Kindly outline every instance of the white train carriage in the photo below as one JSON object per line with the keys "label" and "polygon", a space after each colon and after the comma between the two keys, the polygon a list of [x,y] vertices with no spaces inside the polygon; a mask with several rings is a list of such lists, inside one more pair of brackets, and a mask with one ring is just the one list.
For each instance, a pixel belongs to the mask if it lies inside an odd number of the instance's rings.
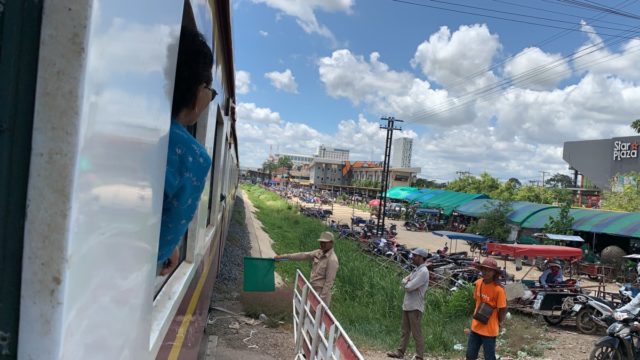
{"label": "white train carriage", "polygon": [[[0,359],[195,359],[201,347],[211,293],[221,258],[237,185],[239,160],[236,141],[234,71],[229,0],[38,0],[34,1],[8,0],[0,4]],[[190,130],[214,160],[198,208],[181,245],[181,262],[169,277],[157,276],[157,259],[174,76],[181,25],[199,29],[214,52],[213,87],[219,94]]]}

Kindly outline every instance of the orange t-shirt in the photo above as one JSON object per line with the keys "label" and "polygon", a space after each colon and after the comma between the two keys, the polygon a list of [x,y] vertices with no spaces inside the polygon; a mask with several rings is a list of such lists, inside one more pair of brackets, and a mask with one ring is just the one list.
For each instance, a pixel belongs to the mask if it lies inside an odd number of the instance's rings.
{"label": "orange t-shirt", "polygon": [[499,329],[498,310],[501,309],[506,308],[506,292],[502,286],[494,282],[489,284],[483,283],[483,279],[478,279],[475,284],[474,298],[476,302],[475,312],[477,310],[481,302],[485,302],[492,306],[495,309],[492,314],[487,323],[483,324],[474,319],[472,321],[471,330],[480,335],[494,337],[499,335]]}

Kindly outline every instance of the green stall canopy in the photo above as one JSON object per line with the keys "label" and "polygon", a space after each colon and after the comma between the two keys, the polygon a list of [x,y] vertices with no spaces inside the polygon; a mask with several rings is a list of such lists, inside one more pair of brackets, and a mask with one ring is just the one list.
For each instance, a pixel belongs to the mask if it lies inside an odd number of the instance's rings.
{"label": "green stall canopy", "polygon": [[411,187],[405,187],[397,186],[399,187],[394,187],[386,191],[385,196],[386,197],[393,199],[401,200],[405,200],[408,195],[413,193],[419,190],[419,189]]}
{"label": "green stall canopy", "polygon": [[465,204],[470,201],[475,199],[484,198],[489,198],[483,194],[472,194],[456,192],[447,191],[442,193],[441,193],[424,202],[422,202],[420,208],[427,208],[442,209],[443,213],[447,215],[451,215],[454,209],[459,206]]}
{"label": "green stall canopy", "polygon": [[408,200],[413,203],[417,203],[421,204],[424,203],[434,197],[445,193],[449,193],[451,191],[445,190],[430,189],[428,190],[424,190],[416,194],[416,193],[412,194],[408,196]]}
{"label": "green stall canopy", "polygon": [[[582,209],[571,209],[570,214],[574,219],[572,226],[573,231],[580,231],[640,238],[640,213],[632,213]],[[532,216],[522,223],[522,228],[542,229],[549,219],[549,217],[557,217],[560,211],[558,208],[553,208],[542,211]]]}
{"label": "green stall canopy", "polygon": [[527,202],[521,202],[521,206],[516,207],[514,204],[513,210],[508,217],[509,222],[524,227],[524,223],[534,216],[547,210],[551,211],[558,210],[557,206]]}
{"label": "green stall canopy", "polygon": [[[481,217],[484,213],[495,209],[503,201],[491,199],[482,198],[480,199],[475,199],[461,205],[455,209],[456,212],[462,215],[473,217]],[[550,205],[545,205],[522,201],[511,202],[511,211],[508,215],[509,222],[518,224],[532,214],[552,206]]]}
{"label": "green stall canopy", "polygon": [[275,291],[275,278],[274,274],[275,270],[275,260],[271,258],[244,257],[244,261],[243,290],[246,292],[271,292]]}

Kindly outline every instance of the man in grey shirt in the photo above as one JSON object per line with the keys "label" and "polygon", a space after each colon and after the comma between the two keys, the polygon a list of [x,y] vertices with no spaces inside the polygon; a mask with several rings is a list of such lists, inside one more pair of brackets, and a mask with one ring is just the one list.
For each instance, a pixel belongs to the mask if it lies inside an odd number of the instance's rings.
{"label": "man in grey shirt", "polygon": [[424,249],[419,248],[412,251],[413,256],[412,261],[417,267],[406,277],[402,281],[403,286],[405,293],[403,304],[402,331],[400,343],[400,347],[394,352],[387,353],[388,357],[403,359],[408,345],[410,335],[412,334],[416,345],[416,355],[414,359],[419,360],[423,360],[424,350],[424,339],[422,335],[421,321],[424,310],[424,297],[428,287],[429,281],[429,274],[426,261],[428,254]]}

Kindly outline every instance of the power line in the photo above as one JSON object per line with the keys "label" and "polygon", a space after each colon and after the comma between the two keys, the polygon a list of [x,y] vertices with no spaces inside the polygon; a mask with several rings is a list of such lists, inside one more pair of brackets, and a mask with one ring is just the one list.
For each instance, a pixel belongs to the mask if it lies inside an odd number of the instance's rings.
{"label": "power line", "polygon": [[587,2],[575,0],[556,0],[557,2],[569,4],[567,5],[571,6],[605,12],[615,15],[631,18],[636,20],[640,19],[640,15],[634,14],[629,12],[623,11],[603,5],[593,2]]}
{"label": "power line", "polygon": [[[447,87],[448,91],[454,90],[465,84],[469,81],[483,75],[500,67],[510,61],[526,54],[533,50],[533,47],[525,50],[515,55],[511,56],[496,64],[485,69],[476,72],[462,78]],[[534,47],[541,47],[569,34],[572,31],[563,30],[535,44]],[[638,0],[625,0],[615,5],[623,7],[628,6],[628,2],[634,3]],[[586,20],[591,21],[600,19],[606,16],[606,14],[602,14],[589,18]],[[503,0],[495,0],[493,1],[508,2]],[[579,24],[577,28],[582,27]]]}
{"label": "power line", "polygon": [[[523,8],[534,10],[566,16],[575,18],[580,19],[584,19],[584,17],[582,16],[572,14],[543,8],[539,7],[524,5],[523,4],[505,0],[494,0],[492,1]],[[596,19],[591,19],[597,22],[605,23],[624,26],[628,26],[628,24]],[[621,6],[621,4],[617,4],[616,7]],[[622,3],[627,2],[626,0]]]}
{"label": "power line", "polygon": [[[581,29],[577,29],[566,27],[559,26],[555,25],[543,24],[530,21],[514,19],[508,18],[485,14],[477,13],[468,11],[458,10],[442,7],[431,5],[423,4],[405,0],[392,0],[392,1],[409,5],[437,9],[456,13],[460,13],[464,14],[481,16],[495,19],[508,21],[520,23],[537,26],[559,29],[572,31],[579,32],[604,35],[608,36],[625,38],[626,39],[633,39],[636,37],[629,37],[618,35],[611,34],[607,33],[599,33],[592,31]],[[436,0],[429,0],[434,1]]]}
{"label": "power line", "polygon": [[[515,84],[530,80],[542,74],[565,64],[565,60],[571,59],[575,60],[591,54],[601,49],[606,42],[603,40],[586,47],[564,57],[528,70],[510,78],[506,78],[502,80],[469,92],[456,98],[457,101],[464,100],[461,104],[450,105],[452,100],[440,104],[435,106],[429,110],[425,110],[412,114],[412,117],[421,116],[431,116],[435,114],[445,112],[459,107],[463,104],[468,104],[465,99],[469,98],[474,101],[481,97],[486,97],[487,94],[491,95],[496,90],[501,91],[502,87],[511,84]],[[623,41],[619,39],[615,39],[610,45],[615,45]],[[612,54],[602,58],[608,58],[612,56],[618,56],[617,54]],[[592,63],[587,63],[582,66],[590,65]],[[582,67],[575,67],[577,71]],[[571,73],[570,69],[565,73]],[[627,53],[620,56],[629,55]]]}
{"label": "power line", "polygon": [[[568,24],[574,25],[577,23],[574,21],[563,20],[531,15],[526,15],[518,13],[513,12],[494,9],[490,9],[471,5],[467,4],[462,4],[454,3],[446,1],[438,0],[429,0],[427,1],[438,3],[454,6],[473,9],[501,14],[510,15],[540,20]],[[625,24],[626,29],[601,26],[598,27],[611,30],[621,31],[628,30],[628,25]]]}
{"label": "power line", "polygon": [[[454,100],[451,100],[447,103],[443,103],[439,106],[441,109],[421,111],[410,115],[411,118],[415,119],[421,117],[433,117],[468,105],[474,102],[497,94],[504,89],[498,84],[472,98],[453,105],[448,105]],[[575,70],[581,70],[587,66],[596,65],[609,60],[609,58],[616,57],[622,57],[637,53],[640,49],[640,45],[636,45],[629,49],[636,49],[635,51],[631,51],[624,54],[610,54],[595,61],[588,62],[576,67]],[[537,74],[533,74],[525,78],[520,79],[517,81],[513,81],[513,83],[523,82],[539,75]],[[540,80],[547,80],[556,76],[557,75],[552,74],[549,76],[538,78]],[[571,69],[562,72],[567,74],[571,74]],[[593,52],[591,52],[584,55],[586,56]],[[463,95],[468,97],[471,95]]]}
{"label": "power line", "polygon": [[[425,116],[437,113],[440,113],[455,109],[470,103],[464,101],[465,98],[489,94],[490,95],[494,89],[499,88],[508,84],[522,82],[533,78],[543,73],[563,65],[565,60],[572,58],[576,59],[593,53],[606,42],[600,41],[577,51],[562,58],[529,70],[518,75],[474,90],[453,100],[449,100],[431,109],[414,113],[411,117]],[[622,35],[626,33],[632,33],[632,30],[640,29],[640,27],[636,27],[630,30],[625,31],[618,35],[601,34],[605,36],[619,38],[613,41],[618,43],[625,39],[632,37]],[[431,7],[425,4],[418,4],[400,0],[394,0],[392,1],[407,3],[418,6]],[[451,102],[463,100],[462,103],[454,104]],[[586,30],[582,32],[593,33],[595,32]],[[589,52],[586,51],[594,48],[596,49]],[[447,10],[455,11],[456,10],[446,9]],[[577,56],[582,52],[584,54]]]}

